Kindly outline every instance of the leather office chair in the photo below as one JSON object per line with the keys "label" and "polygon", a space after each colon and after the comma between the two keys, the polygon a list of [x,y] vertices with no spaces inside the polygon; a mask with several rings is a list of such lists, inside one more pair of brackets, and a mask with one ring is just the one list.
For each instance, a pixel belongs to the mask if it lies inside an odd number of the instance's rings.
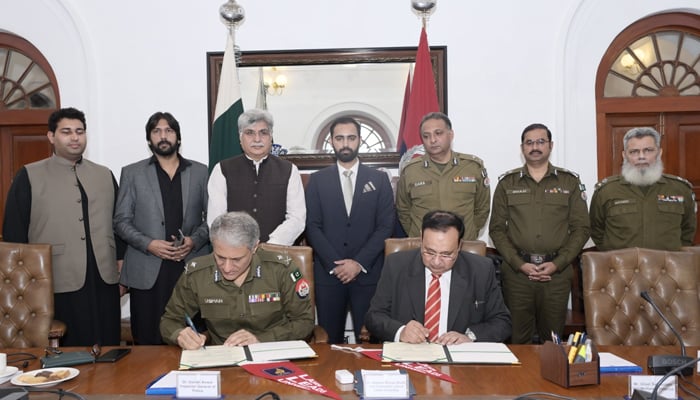
{"label": "leather office chair", "polygon": [[[315,315],[315,295],[314,284],[313,261],[313,251],[311,247],[305,246],[288,246],[265,243],[261,243],[259,247],[265,250],[279,253],[290,257],[299,269],[303,276],[310,283],[310,298]],[[315,324],[311,337],[307,340],[311,343],[328,343],[328,333],[320,326]]]}
{"label": "leather office chair", "polygon": [[65,331],[65,324],[59,321],[54,321],[53,294],[51,262],[51,246],[47,244],[31,244],[0,242],[0,311],[2,315],[0,322],[0,347],[9,347],[18,348],[31,347],[58,346],[58,341]]}
{"label": "leather office chair", "polygon": [[698,276],[700,272],[700,254],[684,251],[677,252],[636,248],[602,252],[587,252],[582,255],[584,304],[586,312],[586,326],[589,337],[598,345],[674,345],[678,344],[675,336],[662,319],[639,294],[646,290],[681,335],[685,344],[689,346],[700,346],[700,305],[698,294]]}
{"label": "leather office chair", "polygon": [[[406,238],[391,238],[385,239],[385,257],[396,252],[419,248],[421,245],[421,237],[408,237]],[[462,240],[461,250],[478,255],[485,256],[486,254],[486,244],[482,241],[476,240],[470,241]],[[362,326],[359,337],[361,342],[366,343],[370,342],[371,335],[364,325]]]}
{"label": "leather office chair", "polygon": [[[389,238],[385,240],[385,257],[393,253],[406,250],[418,248],[421,246],[421,237],[409,237],[407,238]],[[484,256],[486,255],[486,245],[483,241],[477,240],[470,241],[464,240],[460,250],[479,255]]]}

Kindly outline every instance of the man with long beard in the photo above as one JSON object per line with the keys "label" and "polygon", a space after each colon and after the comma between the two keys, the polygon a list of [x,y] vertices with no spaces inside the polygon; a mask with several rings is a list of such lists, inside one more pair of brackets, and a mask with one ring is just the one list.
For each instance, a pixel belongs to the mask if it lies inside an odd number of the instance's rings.
{"label": "man with long beard", "polygon": [[208,171],[206,165],[180,157],[179,150],[181,142],[180,124],[169,112],[156,112],[148,120],[145,128],[147,142],[153,156],[122,168],[120,183],[121,187],[117,200],[114,221],[115,231],[128,245],[121,273],[120,283],[130,289],[131,327],[135,343],[144,345],[163,344],[159,329],[159,322],[176,282],[182,273],[186,260],[209,253],[208,227],[206,222],[207,190]]}
{"label": "man with long beard", "polygon": [[591,203],[590,215],[592,238],[599,250],[603,251],[624,248],[637,247],[666,250],[677,250],[683,246],[690,246],[696,231],[696,205],[691,184],[683,178],[663,173],[662,152],[659,133],[649,126],[629,130],[624,136],[623,163],[621,175],[606,178],[597,184]]}
{"label": "man with long beard", "polygon": [[348,306],[351,312],[356,341],[364,322],[364,318],[375,290],[384,263],[384,240],[391,235],[394,225],[393,193],[387,174],[363,165],[357,158],[361,141],[359,123],[350,117],[342,117],[335,120],[330,127],[332,145],[338,162],[311,175],[306,191],[307,216],[306,236],[314,251],[314,271],[318,322],[329,334],[329,343],[344,343],[344,329]]}

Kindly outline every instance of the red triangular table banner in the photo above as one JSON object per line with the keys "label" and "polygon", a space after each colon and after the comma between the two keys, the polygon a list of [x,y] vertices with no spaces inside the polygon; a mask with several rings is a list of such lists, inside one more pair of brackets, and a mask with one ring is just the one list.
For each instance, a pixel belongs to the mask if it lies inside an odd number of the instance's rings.
{"label": "red triangular table banner", "polygon": [[310,376],[304,371],[290,362],[272,362],[259,364],[255,363],[241,365],[241,367],[253,375],[275,381],[326,396],[337,400],[341,400],[340,396],[336,393],[328,389]]}
{"label": "red triangular table banner", "polygon": [[[439,371],[433,367],[425,363],[407,362],[403,362],[401,363],[391,363],[392,365],[424,374],[435,377],[442,380],[448,381],[454,383],[458,382],[450,376]],[[362,350],[361,353],[367,357],[382,362],[382,350]]]}

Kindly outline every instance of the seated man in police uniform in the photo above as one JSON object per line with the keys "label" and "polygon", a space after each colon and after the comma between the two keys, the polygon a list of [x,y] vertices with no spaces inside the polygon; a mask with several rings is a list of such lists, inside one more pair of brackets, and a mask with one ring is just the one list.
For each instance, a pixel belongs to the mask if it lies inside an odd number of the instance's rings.
{"label": "seated man in police uniform", "polygon": [[314,324],[314,312],[309,298],[310,290],[308,283],[287,256],[258,249],[260,233],[258,224],[251,216],[243,212],[229,212],[216,218],[210,228],[210,238],[213,248],[212,254],[191,260],[185,267],[185,271],[177,283],[160,322],[161,335],[166,343],[179,345],[182,349],[198,349],[206,344],[207,336],[192,329],[187,319],[199,313],[206,325],[210,344],[236,346],[261,342],[304,339],[311,334]]}

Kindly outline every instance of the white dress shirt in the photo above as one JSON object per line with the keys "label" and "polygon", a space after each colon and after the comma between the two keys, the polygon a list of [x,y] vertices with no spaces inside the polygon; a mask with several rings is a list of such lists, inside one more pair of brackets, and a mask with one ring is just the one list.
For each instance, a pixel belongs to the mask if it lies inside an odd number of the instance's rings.
{"label": "white dress shirt", "polygon": [[[306,210],[304,190],[299,171],[296,165],[292,164],[291,172],[287,187],[285,220],[270,233],[268,243],[286,245],[292,245],[296,239],[305,230],[306,214]],[[207,220],[209,227],[214,219],[220,215],[227,212],[227,188],[226,179],[221,170],[220,163],[217,163],[213,169],[209,178],[208,185],[208,194],[209,196],[207,214]],[[256,171],[259,163],[256,164]]]}

